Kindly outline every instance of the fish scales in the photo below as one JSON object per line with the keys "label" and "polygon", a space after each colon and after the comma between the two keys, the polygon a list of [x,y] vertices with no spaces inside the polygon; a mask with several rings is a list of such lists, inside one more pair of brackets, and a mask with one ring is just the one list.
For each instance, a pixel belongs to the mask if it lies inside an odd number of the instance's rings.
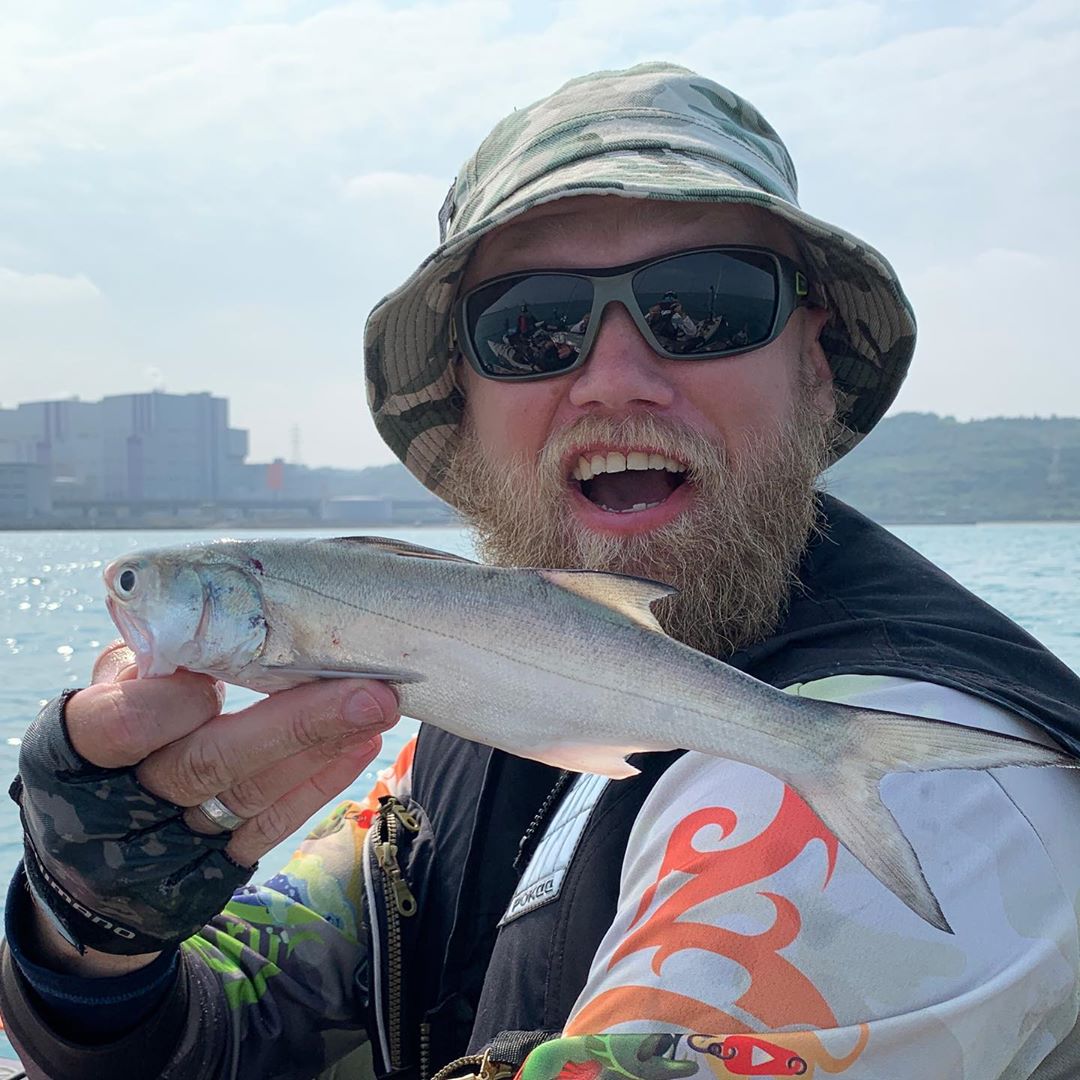
{"label": "fish scales", "polygon": [[[298,643],[272,629],[289,623],[280,608],[269,609],[266,657],[281,665],[344,667],[399,666],[427,672],[424,682],[402,686],[402,709],[415,716],[439,715],[448,694],[468,710],[468,723],[453,732],[515,752],[543,750],[570,724],[581,744],[622,745],[624,753],[678,748],[677,732],[686,730],[689,714],[702,718],[716,713],[714,663],[685,646],[616,617],[605,620],[593,604],[540,578],[497,567],[477,574],[475,565],[411,561],[366,577],[361,556],[350,558],[339,549],[329,551],[328,567],[315,591],[330,605],[335,580],[356,580],[343,615],[335,604],[324,614],[345,623],[342,642],[376,638],[379,648],[365,652],[334,645],[321,630]],[[755,743],[731,754],[745,761],[766,729],[776,726],[777,701],[766,711],[754,700],[757,684],[746,678],[728,689],[732,728],[742,727],[737,717],[748,712],[756,719]],[[548,680],[529,711],[536,724],[525,736],[508,728],[507,717],[521,709],[520,693],[534,675]],[[266,601],[288,605],[293,582],[280,598],[264,585]],[[665,671],[665,695],[660,693],[657,671]],[[507,689],[508,696],[491,692],[494,685]],[[279,570],[284,581],[288,562]]]}
{"label": "fish scales", "polygon": [[403,712],[454,734],[562,768],[625,778],[637,771],[624,760],[630,753],[681,748],[737,760],[771,772],[798,791],[842,844],[913,911],[944,932],[950,929],[910,844],[878,796],[880,777],[895,771],[1016,765],[1076,766],[1078,761],[1053,747],[935,720],[873,711],[788,695],[664,635],[649,606],[670,590],[659,583],[601,573],[490,567],[398,541],[375,538],[236,541],[138,554],[114,561],[105,570],[109,610],[137,658],[140,676],[167,675],[182,667],[269,692],[318,678],[364,675],[396,683]]}

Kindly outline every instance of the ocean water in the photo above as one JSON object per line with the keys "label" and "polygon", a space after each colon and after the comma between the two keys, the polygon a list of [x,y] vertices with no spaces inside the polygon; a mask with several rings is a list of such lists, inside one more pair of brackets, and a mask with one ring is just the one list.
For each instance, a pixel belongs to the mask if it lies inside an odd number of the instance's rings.
{"label": "ocean water", "polygon": [[[117,636],[102,600],[101,569],[111,559],[140,548],[206,540],[222,535],[203,530],[184,531],[0,532],[0,776],[4,789],[16,770],[21,735],[40,706],[64,688],[85,685],[96,653]],[[1080,670],[1080,524],[1002,524],[942,526],[894,526],[893,531],[985,600],[999,608],[1043,642],[1074,670]],[[0,800],[0,881],[6,883],[21,854],[21,835],[15,806],[7,799]],[[383,534],[468,556],[473,548],[464,529],[394,529]],[[384,738],[383,754],[343,797],[361,797],[372,784],[375,772],[389,763],[416,727],[407,719]],[[262,859],[260,874],[270,875],[287,857],[295,841],[288,841]],[[245,706],[260,695],[230,687],[226,708]],[[331,535],[309,530],[277,534],[297,536]],[[265,532],[234,531],[229,536],[267,536]],[[0,1034],[0,1057],[11,1053]]]}

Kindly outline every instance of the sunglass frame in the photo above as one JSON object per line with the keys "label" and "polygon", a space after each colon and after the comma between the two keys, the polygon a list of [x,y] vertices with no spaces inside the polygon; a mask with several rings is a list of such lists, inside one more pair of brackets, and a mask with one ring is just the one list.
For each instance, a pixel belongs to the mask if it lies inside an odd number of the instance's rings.
{"label": "sunglass frame", "polygon": [[[811,303],[809,281],[804,271],[790,257],[767,248],[747,245],[711,245],[652,257],[616,267],[587,269],[537,268],[497,276],[481,282],[458,297],[454,304],[451,322],[451,349],[462,353],[469,364],[481,377],[495,381],[536,381],[568,374],[585,365],[599,330],[603,314],[610,302],[620,302],[628,312],[638,330],[653,350],[666,359],[693,362],[731,357],[761,349],[775,340],[783,330],[795,309]],[[779,293],[769,333],[763,340],[743,346],[693,354],[673,353],[663,348],[647,323],[633,292],[632,279],[644,269],[673,259],[709,252],[763,256],[772,261]],[[590,280],[594,290],[587,328],[576,361],[555,371],[531,373],[493,374],[485,370],[478,356],[471,333],[462,334],[458,328],[467,328],[466,308],[469,298],[480,290],[502,282],[547,274]]]}

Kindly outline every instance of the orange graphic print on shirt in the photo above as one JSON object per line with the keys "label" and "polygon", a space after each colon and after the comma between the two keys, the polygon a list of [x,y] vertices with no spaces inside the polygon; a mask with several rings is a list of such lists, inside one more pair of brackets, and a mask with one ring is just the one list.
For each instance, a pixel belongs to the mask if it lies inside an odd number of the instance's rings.
{"label": "orange graphic print on shirt", "polygon": [[[674,829],[655,880],[643,896],[628,933],[611,958],[609,969],[637,952],[651,950],[651,971],[660,976],[665,960],[686,949],[704,950],[731,959],[746,970],[751,984],[734,1003],[768,1029],[799,1024],[831,1028],[837,1020],[815,985],[779,952],[794,941],[802,926],[799,911],[792,901],[774,892],[762,891],[776,911],[773,925],[761,934],[747,934],[683,918],[687,912],[718,895],[772,876],[795,860],[812,840],[822,840],[829,858],[824,884],[830,879],[835,863],[837,841],[798,794],[786,786],[779,808],[768,826],[744,844],[717,850],[699,850],[693,840],[704,828],[719,827],[723,839],[731,835],[737,823],[736,813],[725,807],[706,807],[689,814]],[[751,1029],[735,1017],[686,994],[663,987],[620,985],[601,992],[570,1021],[566,1034],[602,1031],[638,1019],[690,1029],[749,1033]],[[689,877],[646,917],[661,884],[673,873]]]}
{"label": "orange graphic print on shirt", "polygon": [[[635,985],[621,982],[600,991],[566,1024],[565,1036],[585,1035],[646,1022],[654,1032],[659,1024],[692,1032],[710,1031],[725,1034],[688,1036],[685,1045],[718,1078],[749,1076],[780,1077],[843,1073],[860,1058],[870,1037],[867,1024],[852,1030],[844,1053],[831,1053],[815,1031],[777,1032],[783,1027],[836,1028],[836,1017],[814,982],[780,953],[795,941],[803,925],[799,909],[790,898],[764,888],[758,894],[767,899],[775,912],[770,927],[759,933],[743,933],[686,917],[689,913],[724,893],[768,879],[795,861],[812,841],[821,840],[826,850],[825,887],[835,867],[838,842],[795,790],[785,786],[779,807],[764,829],[742,844],[716,850],[701,850],[693,843],[703,830],[720,829],[721,840],[732,836],[739,821],[735,811],[723,806],[704,807],[689,814],[673,828],[655,878],[643,895],[626,934],[606,965],[609,972],[627,960],[648,958],[649,972],[660,978],[669,959],[686,950],[704,951],[732,960],[746,971],[750,983],[732,1003],[754,1025],[693,995],[693,985]],[[655,899],[674,874],[683,880],[662,901]]]}

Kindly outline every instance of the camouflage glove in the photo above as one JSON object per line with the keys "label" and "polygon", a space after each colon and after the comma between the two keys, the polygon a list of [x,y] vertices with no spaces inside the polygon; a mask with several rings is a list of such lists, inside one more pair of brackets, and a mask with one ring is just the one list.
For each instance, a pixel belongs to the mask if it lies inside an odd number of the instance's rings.
{"label": "camouflage glove", "polygon": [[23,736],[18,772],[9,793],[19,806],[24,833],[25,872],[34,896],[64,936],[82,953],[87,946],[106,953],[134,955],[165,950],[192,935],[223,908],[235,890],[250,878],[256,867],[241,867],[224,850],[231,834],[204,835],[191,830],[182,818],[184,808],[155,796],[140,785],[132,768],[103,768],[89,763],[72,748],[64,720],[65,703],[75,691],[68,691],[46,705]]}

